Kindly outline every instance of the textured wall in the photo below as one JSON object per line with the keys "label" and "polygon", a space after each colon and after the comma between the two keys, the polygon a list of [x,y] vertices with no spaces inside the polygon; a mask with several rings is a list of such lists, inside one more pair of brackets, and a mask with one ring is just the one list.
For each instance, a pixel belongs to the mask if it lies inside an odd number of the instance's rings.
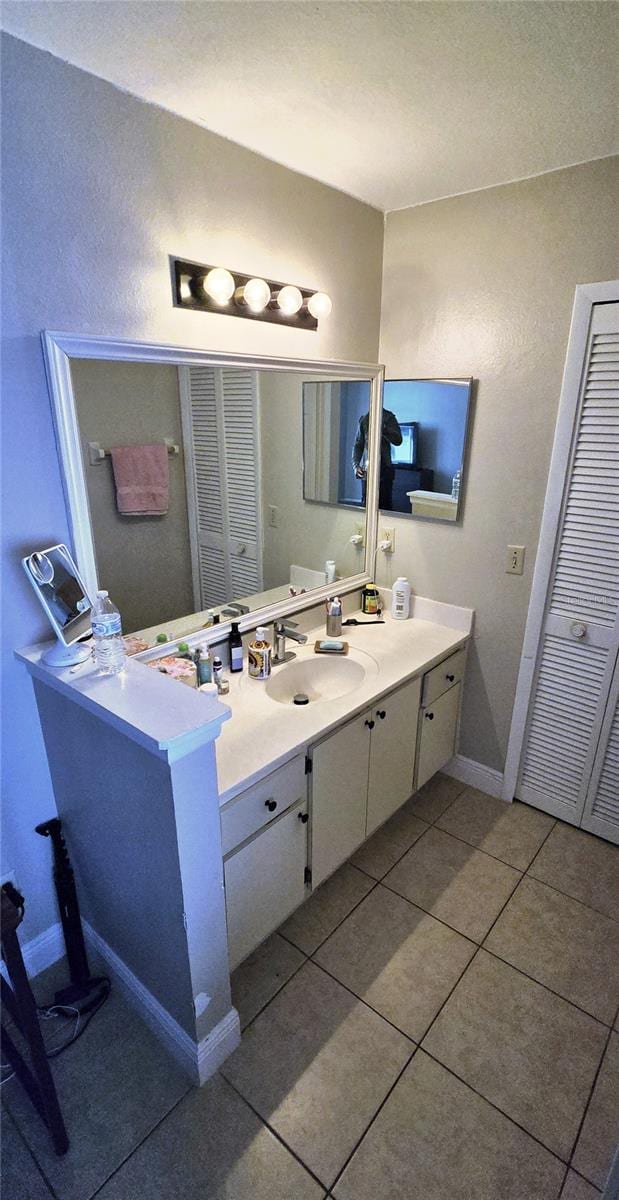
{"label": "textured wall", "polygon": [[[469,470],[465,485],[463,525],[454,528],[396,517],[396,549],[389,578],[406,572],[416,592],[438,600],[471,606],[476,610],[476,641],[470,660],[464,703],[460,752],[494,768],[503,769],[558,404],[575,285],[617,277],[615,218],[619,159],[606,159],[520,182],[388,214],[386,224],[380,357],[390,378],[472,376],[479,382],[473,415]],[[505,575],[506,545],[523,543],[528,549],[523,577]]]}
{"label": "textured wall", "polygon": [[[5,693],[3,786],[4,828],[2,871],[14,869],[27,897],[25,937],[34,936],[56,918],[51,889],[49,844],[31,833],[35,823],[53,814],[54,802],[31,684],[24,669],[12,659],[13,648],[48,636],[44,618],[19,566],[19,556],[33,548],[69,537],[40,344],[42,328],[207,348],[300,357],[376,360],[379,319],[383,221],[379,212],[156,108],[15,39],[3,37],[2,85],[5,99],[3,188],[4,292],[3,402],[4,450],[3,672]],[[333,313],[317,334],[173,309],[167,256],[173,254],[328,290],[333,299]]]}

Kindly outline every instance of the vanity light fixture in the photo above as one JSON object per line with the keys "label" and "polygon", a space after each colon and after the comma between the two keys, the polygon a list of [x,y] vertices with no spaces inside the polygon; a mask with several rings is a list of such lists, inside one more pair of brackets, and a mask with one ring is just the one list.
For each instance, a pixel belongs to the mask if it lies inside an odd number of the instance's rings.
{"label": "vanity light fixture", "polygon": [[326,318],[332,310],[332,301],[326,293],[245,274],[217,266],[201,264],[175,258],[170,259],[173,290],[173,302],[176,307],[270,322],[301,329],[317,330],[319,319]]}

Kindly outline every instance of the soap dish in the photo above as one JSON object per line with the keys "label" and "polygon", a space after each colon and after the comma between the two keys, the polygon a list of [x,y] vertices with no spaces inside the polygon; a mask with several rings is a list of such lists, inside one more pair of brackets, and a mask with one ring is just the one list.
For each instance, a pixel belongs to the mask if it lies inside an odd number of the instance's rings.
{"label": "soap dish", "polygon": [[337,639],[331,639],[328,638],[315,641],[314,650],[316,654],[347,655],[349,651],[349,646],[348,642]]}

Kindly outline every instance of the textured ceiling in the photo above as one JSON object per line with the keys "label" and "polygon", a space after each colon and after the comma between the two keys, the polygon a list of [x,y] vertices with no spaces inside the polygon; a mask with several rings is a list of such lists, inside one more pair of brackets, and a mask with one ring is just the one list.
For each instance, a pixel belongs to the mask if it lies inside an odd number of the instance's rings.
{"label": "textured ceiling", "polygon": [[614,153],[618,147],[615,102],[619,5],[612,2],[512,2],[508,0],[442,2],[339,0],[224,0],[114,0],[4,0],[1,23],[7,31],[125,89],[273,159],[387,210],[496,184]]}

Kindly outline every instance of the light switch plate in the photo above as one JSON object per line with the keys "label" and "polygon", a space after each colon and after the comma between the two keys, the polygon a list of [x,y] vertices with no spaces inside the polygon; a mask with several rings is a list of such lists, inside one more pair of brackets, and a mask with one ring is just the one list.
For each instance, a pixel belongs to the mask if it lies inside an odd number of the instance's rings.
{"label": "light switch plate", "polygon": [[277,506],[273,505],[268,505],[268,513],[269,525],[272,527],[278,527],[279,521],[279,510]]}
{"label": "light switch plate", "polygon": [[525,546],[516,546],[510,545],[507,549],[507,556],[506,573],[517,575],[522,575],[523,571],[525,552]]}

